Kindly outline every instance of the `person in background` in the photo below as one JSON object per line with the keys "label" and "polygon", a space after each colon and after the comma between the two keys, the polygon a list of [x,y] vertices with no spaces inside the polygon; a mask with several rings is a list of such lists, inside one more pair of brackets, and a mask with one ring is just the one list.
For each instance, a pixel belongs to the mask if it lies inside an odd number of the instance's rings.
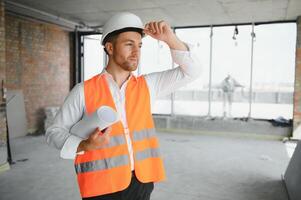
{"label": "person in background", "polygon": [[232,117],[232,108],[233,96],[236,88],[239,87],[243,88],[244,86],[242,85],[229,75],[222,81],[221,86],[220,86],[223,92],[223,118]]}

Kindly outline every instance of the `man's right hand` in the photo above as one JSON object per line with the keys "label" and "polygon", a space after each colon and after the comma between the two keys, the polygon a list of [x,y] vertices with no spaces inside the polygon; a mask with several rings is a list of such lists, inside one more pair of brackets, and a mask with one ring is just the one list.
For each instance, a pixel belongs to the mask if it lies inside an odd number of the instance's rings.
{"label": "man's right hand", "polygon": [[113,128],[109,127],[102,133],[97,127],[94,132],[90,134],[90,136],[85,140],[81,141],[77,149],[77,153],[83,151],[89,151],[99,149],[103,147],[107,144],[108,144],[110,140],[110,136],[109,134]]}

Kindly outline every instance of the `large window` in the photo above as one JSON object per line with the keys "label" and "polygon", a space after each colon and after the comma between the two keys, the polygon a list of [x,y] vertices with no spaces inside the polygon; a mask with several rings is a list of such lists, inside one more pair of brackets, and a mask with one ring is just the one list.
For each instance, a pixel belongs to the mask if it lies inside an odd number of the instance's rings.
{"label": "large window", "polygon": [[296,23],[287,23],[285,24],[273,24],[256,26],[255,29],[256,37],[254,45],[254,58],[253,91],[253,100],[251,116],[254,118],[276,118],[281,116],[290,120],[293,116],[293,98],[295,74],[295,59],[296,37]]}
{"label": "large window", "polygon": [[[143,43],[141,51],[141,57],[139,67],[139,74],[144,74],[161,71],[171,69],[172,67],[172,62],[170,54],[170,51],[168,47],[165,43],[161,42],[158,41],[148,36],[147,35],[144,39],[143,37]],[[155,114],[171,114],[172,105],[171,96],[172,95],[167,95],[169,96],[159,97],[152,108],[152,112]]]}
{"label": "large window", "polygon": [[83,69],[84,80],[87,80],[93,77],[93,76],[102,72],[104,65],[104,54],[103,47],[101,44],[101,36],[103,36],[99,34],[97,35],[91,35],[83,36],[83,52],[84,56],[83,63],[84,64]]}
{"label": "large window", "polygon": [[215,27],[213,30],[212,65],[212,116],[227,117],[247,117],[249,112],[248,113],[249,106],[248,102],[250,81],[250,71],[251,49],[251,26],[241,26],[237,27],[233,26],[229,26],[225,27]]}
{"label": "large window", "polygon": [[[212,79],[210,111],[211,116],[224,117],[247,117],[267,119],[276,118],[280,116],[287,118],[292,118],[293,110],[293,93],[295,61],[296,29],[295,23],[287,23],[285,24],[275,24],[255,26],[255,36],[253,40],[253,57],[251,57],[252,53],[252,26],[239,26],[213,27],[212,44]],[[203,94],[209,91],[207,82],[209,77],[210,61],[210,56],[208,56],[210,49],[209,40],[210,42],[209,30],[204,28],[195,28],[193,29],[177,29],[176,34],[183,40],[196,45],[198,54],[203,66],[203,73],[200,79],[175,93],[174,109],[175,114],[206,115],[206,110],[207,100]],[[251,71],[251,59],[253,62],[253,71]],[[252,88],[251,85],[251,74],[252,76]]]}
{"label": "large window", "polygon": [[184,87],[175,92],[174,97],[174,102],[173,106],[174,114],[191,115],[199,116],[203,116],[208,114],[208,105],[209,75],[210,41],[210,28],[191,28],[187,29],[176,29],[176,33],[179,38],[185,42],[191,45],[196,56],[201,62],[202,74],[198,79]]}
{"label": "large window", "polygon": [[[158,98],[156,103],[152,108],[153,113],[158,114],[173,114],[184,115],[205,116],[209,114],[214,117],[248,117],[266,119],[276,118],[280,116],[288,119],[292,118],[293,112],[293,103],[295,60],[296,32],[296,23],[284,23],[282,24],[274,24],[254,26],[255,37],[252,39],[252,25],[238,26],[212,27],[212,36],[211,38],[211,28],[194,28],[176,29],[176,34],[181,40],[194,46],[194,52],[201,62],[202,74],[197,80],[178,90],[174,94]],[[169,47],[164,43],[153,39],[147,35],[142,41],[141,57],[138,69],[135,73],[140,75],[170,69],[174,67],[171,59]],[[85,80],[102,71],[105,65],[103,48],[100,42],[101,35],[90,35],[84,37],[84,76]],[[209,99],[210,90],[211,94]]]}

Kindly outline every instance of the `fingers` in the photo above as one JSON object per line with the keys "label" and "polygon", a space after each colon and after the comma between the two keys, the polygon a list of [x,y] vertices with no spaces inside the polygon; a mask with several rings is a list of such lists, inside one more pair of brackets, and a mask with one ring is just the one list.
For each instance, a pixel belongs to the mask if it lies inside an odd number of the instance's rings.
{"label": "fingers", "polygon": [[154,35],[157,34],[162,34],[164,30],[164,26],[166,25],[165,21],[153,21],[151,22],[150,22],[145,25],[145,29],[144,29],[146,34]]}
{"label": "fingers", "polygon": [[150,31],[154,34],[156,34],[156,31],[155,22],[151,22],[150,25]]}
{"label": "fingers", "polygon": [[164,30],[163,30],[165,25],[166,25],[165,21],[160,21],[158,24],[158,28],[161,34],[162,33],[164,32]]}
{"label": "fingers", "polygon": [[158,27],[158,22],[154,22],[153,25],[155,30],[155,34],[160,34],[159,25]]}
{"label": "fingers", "polygon": [[152,33],[147,29],[145,29],[143,30],[144,34],[151,36],[152,36]]}
{"label": "fingers", "polygon": [[105,129],[103,133],[104,135],[108,135],[112,130],[112,127],[109,127]]}
{"label": "fingers", "polygon": [[109,133],[112,131],[112,127],[107,127],[109,128],[104,129],[103,133],[99,128],[96,128],[94,132],[90,135],[91,140],[95,141],[99,141],[108,140],[110,136],[109,137]]}
{"label": "fingers", "polygon": [[100,128],[96,128],[92,134],[90,136],[92,140],[96,140],[98,136],[101,131],[101,130],[98,129]]}
{"label": "fingers", "polygon": [[145,34],[150,35],[152,36],[154,31],[151,27],[150,23],[148,23],[145,25],[144,32]]}
{"label": "fingers", "polygon": [[105,144],[109,143],[110,137],[110,135],[109,135],[112,130],[112,127],[108,127],[108,129],[107,127],[103,133],[103,135],[105,142]]}
{"label": "fingers", "polygon": [[102,133],[104,133],[99,137],[102,137],[103,141],[104,144],[108,144],[110,140],[110,135],[108,134],[112,131],[112,127],[109,127],[105,129]]}
{"label": "fingers", "polygon": [[85,141],[85,144],[83,148],[84,151],[94,150],[103,148],[106,145],[110,142],[110,134],[108,134],[112,131],[112,127],[109,127],[103,131],[103,134],[99,128],[96,128]]}

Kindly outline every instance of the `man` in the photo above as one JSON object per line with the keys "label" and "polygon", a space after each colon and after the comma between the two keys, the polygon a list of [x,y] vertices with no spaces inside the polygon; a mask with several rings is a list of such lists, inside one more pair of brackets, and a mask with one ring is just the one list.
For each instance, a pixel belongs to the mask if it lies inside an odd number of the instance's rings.
{"label": "man", "polygon": [[[151,107],[156,97],[168,94],[198,77],[200,73],[200,66],[188,46],[178,39],[168,24],[164,21],[147,23],[144,27],[139,17],[131,13],[125,13],[116,14],[104,25],[102,43],[109,58],[108,64],[102,73],[86,81],[75,86],[65,101],[53,124],[46,132],[47,142],[51,145],[61,150],[61,158],[75,158],[75,167],[80,191],[83,199],[149,200],[153,187],[153,183],[165,180],[165,175],[162,157],[159,151],[159,143],[155,131],[151,111]],[[139,61],[143,34],[165,42],[170,48],[174,62],[181,66],[171,70],[135,77],[131,72],[137,69]],[[104,131],[96,130],[86,139],[80,138],[70,133],[71,127],[85,115],[89,115],[102,105],[110,106],[116,110],[121,120]]]}
{"label": "man", "polygon": [[[236,88],[237,87],[241,87],[241,88],[245,87],[238,82],[232,77],[229,74],[222,82],[221,84],[221,88],[223,92],[223,117],[232,117],[232,105],[234,92]],[[228,107],[228,114],[227,112],[227,108],[225,107]]]}

